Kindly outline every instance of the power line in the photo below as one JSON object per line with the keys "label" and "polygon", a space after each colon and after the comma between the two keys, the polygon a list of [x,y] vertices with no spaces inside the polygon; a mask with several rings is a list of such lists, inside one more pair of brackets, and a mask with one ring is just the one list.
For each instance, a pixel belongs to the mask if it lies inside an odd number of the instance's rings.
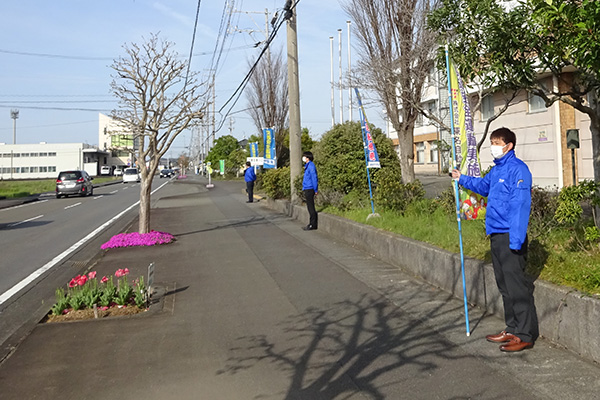
{"label": "power line", "polygon": [[[98,123],[97,119],[93,120],[83,121],[68,123],[52,124],[33,126],[22,126],[18,128],[21,130],[26,129],[41,128],[59,126],[64,126],[81,124],[94,123]],[[12,128],[0,128],[0,130],[12,130]]]}
{"label": "power line", "polygon": [[[266,52],[277,33],[280,28],[286,20],[288,13],[282,13],[277,24],[267,40],[266,39],[265,45],[261,52],[247,74],[238,87],[230,97],[218,111],[220,115],[222,111],[227,105],[230,102],[237,96],[237,97],[227,112],[223,117],[219,126],[215,131],[220,130],[224,124],[227,117],[235,106],[247,84],[252,74],[256,68],[262,57]],[[299,0],[296,0],[293,5],[291,5],[292,1],[288,0],[285,7],[294,8],[298,4]]]}
{"label": "power line", "polygon": [[[71,60],[94,61],[113,61],[116,57],[92,57],[82,56],[64,55],[44,53],[28,52],[15,51],[3,49],[0,49],[0,53],[17,55],[39,57],[47,58],[66,59]],[[194,53],[193,56],[201,56],[212,55],[215,51],[204,52]],[[247,45],[234,48],[230,48],[229,51],[247,49],[253,47],[252,45]],[[186,56],[178,56],[181,57],[188,57]]]}
{"label": "power line", "polygon": [[[19,108],[26,109],[52,110],[67,111],[82,111],[101,112],[106,113],[111,111],[112,110],[102,109],[98,109],[76,108],[50,107],[30,106],[19,106]],[[14,108],[14,105],[10,106],[6,105],[0,105],[0,108]]]}
{"label": "power line", "polygon": [[194,46],[196,33],[200,10],[201,2],[201,0],[198,0],[197,8],[194,26],[191,44],[190,48],[190,52],[188,62],[184,86],[186,86],[188,82],[189,72],[190,70]]}

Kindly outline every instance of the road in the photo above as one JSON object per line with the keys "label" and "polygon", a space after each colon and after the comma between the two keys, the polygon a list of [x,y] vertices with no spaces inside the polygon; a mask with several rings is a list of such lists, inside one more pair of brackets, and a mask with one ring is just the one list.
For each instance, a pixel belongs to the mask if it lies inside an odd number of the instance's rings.
{"label": "road", "polygon": [[[124,222],[130,222],[137,211],[140,184],[135,183],[120,183],[94,188],[94,195],[83,197],[75,196],[58,199],[51,195],[41,196],[38,201],[0,210],[0,247],[3,253],[0,262],[0,343],[14,332],[14,328],[20,326],[26,318],[35,318],[45,302],[53,300],[47,296],[49,287],[61,287],[70,277],[80,273],[93,253],[98,251],[97,246],[92,249],[89,257],[78,257],[85,260],[78,263],[70,261],[66,267],[62,264],[85,249],[85,245],[92,239],[117,227],[122,228]],[[167,184],[167,180],[154,179],[153,193]],[[126,214],[128,218],[121,218]]]}

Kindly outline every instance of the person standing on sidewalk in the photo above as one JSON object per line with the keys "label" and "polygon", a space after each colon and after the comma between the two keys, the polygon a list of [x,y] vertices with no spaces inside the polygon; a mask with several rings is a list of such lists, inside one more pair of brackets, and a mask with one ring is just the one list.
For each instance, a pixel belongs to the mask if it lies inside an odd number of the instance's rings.
{"label": "person standing on sidewalk", "polygon": [[316,168],[313,161],[314,157],[312,153],[307,151],[303,153],[302,161],[305,163],[305,169],[302,186],[302,189],[304,193],[310,218],[307,226],[303,227],[304,230],[316,230],[318,227],[318,216],[315,208],[314,199],[318,192],[318,178]]}
{"label": "person standing on sidewalk", "polygon": [[254,167],[252,167],[250,162],[249,161],[245,163],[247,167],[244,173],[244,179],[246,183],[246,191],[248,195],[248,199],[247,203],[252,203],[253,201],[253,194],[254,184],[256,180],[256,175],[254,171]]}
{"label": "person standing on sidewalk", "polygon": [[510,129],[504,127],[494,130],[490,136],[491,150],[495,165],[484,178],[464,176],[457,169],[452,170],[452,176],[462,187],[488,197],[486,216],[486,233],[490,236],[492,261],[497,285],[503,300],[506,328],[498,334],[485,336],[488,341],[501,344],[500,351],[514,352],[532,348],[539,334],[537,316],[533,294],[533,282],[525,274],[528,241],[527,234],[531,204],[532,176],[526,164],[515,156],[516,136]]}

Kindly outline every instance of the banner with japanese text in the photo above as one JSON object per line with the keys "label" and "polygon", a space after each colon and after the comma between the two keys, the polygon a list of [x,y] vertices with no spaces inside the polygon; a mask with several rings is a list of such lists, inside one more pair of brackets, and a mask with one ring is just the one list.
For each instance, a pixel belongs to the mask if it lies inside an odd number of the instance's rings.
{"label": "banner with japanese text", "polygon": [[[451,59],[449,65],[450,76],[449,79],[452,104],[455,138],[456,165],[463,175],[477,177],[481,177],[481,170],[478,152],[477,151],[477,141],[474,133],[473,122],[470,105],[463,82],[457,69]],[[487,203],[487,198],[463,188],[459,188],[460,208],[460,212],[461,218],[467,220],[480,219],[484,219]]]}
{"label": "banner with japanese text", "polygon": [[373,140],[367,118],[366,117],[359,92],[356,87],[355,90],[359,106],[359,113],[361,122],[361,126],[363,138],[363,143],[365,150],[365,155],[367,166],[367,168],[381,168],[379,157]]}
{"label": "banner with japanese text", "polygon": [[258,142],[250,142],[249,145],[250,153],[250,157],[259,157],[258,148]]}
{"label": "banner with japanese text", "polygon": [[263,129],[264,149],[264,163],[263,168],[268,169],[272,168],[276,168],[277,163],[276,162],[276,153],[274,133],[273,129]]}

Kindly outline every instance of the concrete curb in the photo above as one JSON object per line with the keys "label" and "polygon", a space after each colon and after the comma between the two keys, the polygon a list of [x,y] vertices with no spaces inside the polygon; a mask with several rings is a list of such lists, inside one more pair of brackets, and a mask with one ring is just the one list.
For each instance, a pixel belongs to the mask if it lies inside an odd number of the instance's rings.
{"label": "concrete curb", "polygon": [[[319,216],[319,229],[340,240],[385,262],[411,272],[433,285],[451,293],[462,300],[463,295],[460,256],[437,247],[376,228],[322,212]],[[595,362],[600,362],[600,342],[597,337],[600,330],[600,299],[587,296],[573,289],[557,286],[538,279],[535,284],[535,299],[539,322],[540,335],[549,340]],[[496,286],[492,265],[479,260],[465,258],[465,276],[469,303],[503,319],[503,308],[501,298]],[[305,207],[293,206],[287,201],[267,199],[263,204],[270,208],[302,221],[308,221],[308,213]]]}

